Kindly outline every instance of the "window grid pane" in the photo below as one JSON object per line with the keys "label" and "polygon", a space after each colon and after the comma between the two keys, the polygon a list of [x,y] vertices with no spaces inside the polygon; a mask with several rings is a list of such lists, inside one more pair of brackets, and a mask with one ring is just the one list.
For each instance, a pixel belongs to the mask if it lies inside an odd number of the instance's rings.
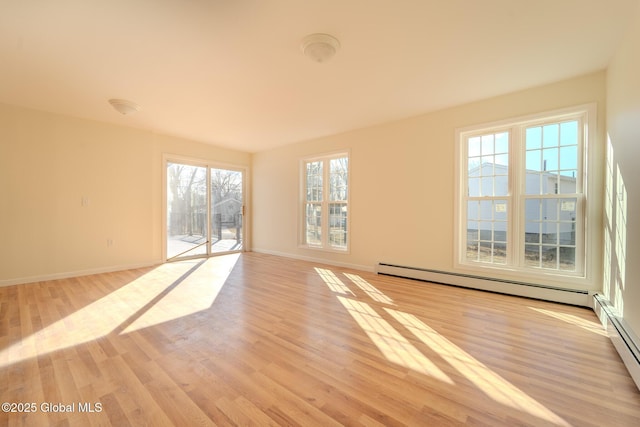
{"label": "window grid pane", "polygon": [[330,175],[329,179],[330,187],[330,201],[347,201],[348,179],[347,173],[348,169],[348,157],[340,157],[342,158],[330,159],[330,169],[329,167]]}
{"label": "window grid pane", "polygon": [[329,243],[331,246],[346,249],[347,245],[347,203],[331,203],[329,206]]}
{"label": "window grid pane", "polygon": [[317,246],[322,246],[322,203],[306,203],[305,208],[305,240],[308,245]]}
{"label": "window grid pane", "polygon": [[526,164],[525,193],[529,195],[560,194],[575,194],[577,190],[577,182],[579,158],[578,135],[578,120],[573,120],[566,122],[530,127],[525,130],[526,139],[525,143],[526,149],[525,158]]}
{"label": "window grid pane", "polygon": [[577,198],[541,198],[529,198],[525,200],[525,234],[524,239],[525,243],[524,260],[525,265],[531,267],[564,271],[576,271],[576,238]]}
{"label": "window grid pane", "polygon": [[500,132],[473,137],[469,138],[467,142],[468,152],[467,165],[467,188],[468,196],[472,197],[493,196],[504,196],[508,195],[509,189],[508,174],[509,169],[509,156],[508,152],[509,140],[509,132]]}
{"label": "window grid pane", "polygon": [[322,201],[323,195],[323,161],[306,162],[306,201]]}
{"label": "window grid pane", "polygon": [[507,201],[499,199],[491,200],[482,199],[484,200],[469,200],[467,204],[467,241],[466,260],[494,264],[506,264],[507,256]]}

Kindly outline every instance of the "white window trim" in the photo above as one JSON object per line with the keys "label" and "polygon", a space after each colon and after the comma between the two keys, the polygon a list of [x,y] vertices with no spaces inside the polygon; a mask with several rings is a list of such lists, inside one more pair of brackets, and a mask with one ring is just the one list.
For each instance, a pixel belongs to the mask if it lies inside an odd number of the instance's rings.
{"label": "white window trim", "polygon": [[[596,189],[597,165],[593,160],[596,134],[596,103],[582,105],[456,129],[455,134],[455,186],[454,209],[455,216],[454,229],[454,245],[453,261],[454,269],[470,274],[494,276],[506,276],[519,280],[537,282],[560,283],[565,287],[579,287],[591,282],[596,267],[594,262],[584,262],[592,259],[593,241],[597,242],[597,227],[590,226],[590,218],[597,217],[597,198]],[[467,184],[464,179],[467,163],[466,149],[464,145],[467,136],[487,132],[495,132],[516,127],[523,129],[527,126],[579,116],[584,116],[584,146],[582,150],[582,172],[581,176],[583,193],[578,204],[583,213],[583,221],[580,232],[580,241],[575,243],[581,245],[580,259],[575,272],[527,268],[518,264],[521,248],[515,246],[511,240],[512,251],[506,265],[499,265],[464,262],[463,245],[466,233],[466,210],[463,206],[466,200],[465,193]],[[524,220],[524,211],[508,223],[508,235],[514,240],[514,229],[519,229]],[[521,188],[524,184],[514,169],[510,168],[509,184]],[[524,159],[513,159],[514,153],[510,150],[510,165],[514,160],[520,165],[524,164]],[[517,203],[510,188],[508,199],[510,203]]]}
{"label": "white window trim", "polygon": [[[300,176],[299,180],[298,225],[298,248],[307,249],[318,251],[346,254],[350,253],[351,240],[350,236],[351,210],[350,204],[351,190],[351,155],[350,150],[341,150],[339,151],[326,153],[319,155],[304,157],[299,160],[299,171]],[[331,246],[329,243],[328,233],[322,232],[322,245],[314,245],[306,243],[306,213],[305,209],[306,205],[306,163],[317,161],[326,161],[341,157],[347,157],[347,177],[348,177],[346,206],[348,210],[346,227],[347,225],[346,248]],[[323,198],[329,193],[329,181],[328,177],[329,171],[329,167],[323,167],[323,183],[322,218],[321,220],[324,228],[328,230],[329,216],[329,211],[328,207],[331,202]]]}

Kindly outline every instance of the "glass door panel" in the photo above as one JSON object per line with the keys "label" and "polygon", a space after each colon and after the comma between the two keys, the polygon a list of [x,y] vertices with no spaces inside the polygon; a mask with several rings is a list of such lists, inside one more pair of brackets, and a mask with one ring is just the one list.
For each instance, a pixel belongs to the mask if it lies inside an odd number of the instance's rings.
{"label": "glass door panel", "polygon": [[216,253],[242,250],[244,230],[243,223],[243,175],[242,171],[212,168],[211,175],[211,253]]}
{"label": "glass door panel", "polygon": [[207,255],[207,237],[208,233],[207,226],[207,168],[203,167],[167,162],[167,180],[167,245],[166,249],[167,259],[184,257]]}

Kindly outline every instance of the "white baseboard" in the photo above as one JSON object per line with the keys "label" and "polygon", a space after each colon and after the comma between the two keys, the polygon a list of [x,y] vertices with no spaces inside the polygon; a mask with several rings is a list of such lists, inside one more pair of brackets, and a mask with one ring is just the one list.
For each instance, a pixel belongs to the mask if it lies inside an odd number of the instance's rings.
{"label": "white baseboard", "polygon": [[611,303],[603,295],[597,294],[593,296],[594,304],[594,310],[597,315],[625,365],[636,385],[640,390],[640,341],[623,319],[617,315]]}
{"label": "white baseboard", "polygon": [[528,283],[503,280],[436,270],[394,265],[380,262],[377,267],[377,273],[382,274],[462,287],[536,299],[587,307],[592,307],[588,291],[559,288]]}
{"label": "white baseboard", "polygon": [[144,263],[130,264],[104,267],[89,269],[64,272],[17,278],[0,280],[0,287],[45,281],[63,279],[88,275],[112,272],[139,268],[143,268],[157,266],[163,262],[159,260]]}
{"label": "white baseboard", "polygon": [[253,252],[260,253],[305,261],[312,262],[339,267],[348,268],[357,270],[370,272],[374,272],[374,267],[366,266],[355,264],[339,262],[322,258],[312,257],[289,253],[269,250],[265,249],[257,248],[252,248],[251,251]]}

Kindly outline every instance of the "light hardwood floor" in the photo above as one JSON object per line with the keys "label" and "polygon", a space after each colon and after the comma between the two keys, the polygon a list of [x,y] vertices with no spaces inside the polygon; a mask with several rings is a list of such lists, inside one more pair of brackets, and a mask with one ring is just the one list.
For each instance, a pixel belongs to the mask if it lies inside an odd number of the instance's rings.
{"label": "light hardwood floor", "polygon": [[148,426],[265,425],[360,425],[609,426],[640,426],[640,395],[592,311],[587,309],[383,276],[254,253],[205,259],[179,262],[152,268],[0,288],[0,402],[14,402],[13,409],[23,412],[0,412],[0,425]]}

